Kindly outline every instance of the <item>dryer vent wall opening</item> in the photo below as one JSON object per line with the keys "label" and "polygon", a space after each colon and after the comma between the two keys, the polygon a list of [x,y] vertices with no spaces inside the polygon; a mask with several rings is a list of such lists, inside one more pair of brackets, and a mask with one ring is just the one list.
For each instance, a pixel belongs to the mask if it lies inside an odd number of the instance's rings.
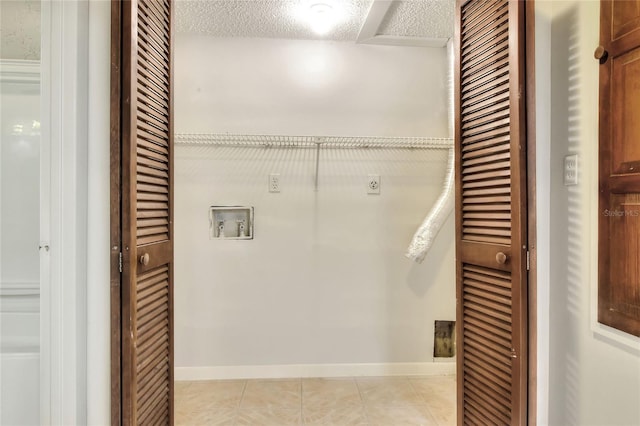
{"label": "dryer vent wall opening", "polygon": [[450,358],[455,356],[455,321],[451,321],[435,320],[434,343],[434,358]]}

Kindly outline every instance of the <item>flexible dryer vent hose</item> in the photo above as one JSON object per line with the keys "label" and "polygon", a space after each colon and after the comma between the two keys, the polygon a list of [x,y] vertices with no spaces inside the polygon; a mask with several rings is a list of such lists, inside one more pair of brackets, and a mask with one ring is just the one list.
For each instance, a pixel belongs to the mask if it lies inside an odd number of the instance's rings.
{"label": "flexible dryer vent hose", "polygon": [[[453,209],[454,203],[455,161],[455,154],[452,147],[449,151],[446,177],[441,194],[435,204],[426,217],[416,232],[405,254],[406,257],[421,264],[447,218]],[[454,75],[453,71],[454,63],[454,53],[452,39],[447,43],[448,69],[448,113],[449,135],[452,139],[454,136]]]}

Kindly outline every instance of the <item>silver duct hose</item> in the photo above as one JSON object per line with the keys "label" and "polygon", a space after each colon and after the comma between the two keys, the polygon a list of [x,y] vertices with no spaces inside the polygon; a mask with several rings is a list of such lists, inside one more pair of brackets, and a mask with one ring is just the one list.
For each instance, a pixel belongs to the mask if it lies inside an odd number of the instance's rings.
{"label": "silver duct hose", "polygon": [[[455,163],[455,153],[453,148],[449,149],[447,171],[441,194],[435,204],[426,217],[416,232],[405,254],[406,257],[421,264],[445,221],[453,209],[454,203]],[[447,44],[448,74],[448,113],[449,135],[452,139],[454,135],[454,78],[453,68],[454,66],[454,58],[453,43],[450,39]]]}

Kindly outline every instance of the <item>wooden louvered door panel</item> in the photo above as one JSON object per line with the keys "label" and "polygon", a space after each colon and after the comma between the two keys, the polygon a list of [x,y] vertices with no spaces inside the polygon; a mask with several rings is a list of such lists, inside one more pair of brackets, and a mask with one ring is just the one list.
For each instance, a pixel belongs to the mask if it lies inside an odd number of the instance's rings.
{"label": "wooden louvered door panel", "polygon": [[123,262],[121,286],[121,423],[127,425],[173,424],[173,177],[172,26],[173,4],[171,0],[133,0],[120,2],[121,74],[121,225]]}
{"label": "wooden louvered door panel", "polygon": [[517,425],[526,423],[527,394],[526,217],[524,54],[524,4],[520,1],[498,0],[458,1],[456,27],[456,228],[458,387],[458,424]]}

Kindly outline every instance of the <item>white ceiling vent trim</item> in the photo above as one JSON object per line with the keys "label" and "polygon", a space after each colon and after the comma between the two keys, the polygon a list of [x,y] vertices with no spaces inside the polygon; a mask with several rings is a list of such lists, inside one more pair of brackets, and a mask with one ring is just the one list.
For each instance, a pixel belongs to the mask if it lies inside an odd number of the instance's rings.
{"label": "white ceiling vent trim", "polygon": [[449,38],[432,38],[386,35],[377,34],[390,8],[395,0],[373,0],[370,9],[357,37],[356,43],[363,44],[386,45],[429,47],[446,47]]}

